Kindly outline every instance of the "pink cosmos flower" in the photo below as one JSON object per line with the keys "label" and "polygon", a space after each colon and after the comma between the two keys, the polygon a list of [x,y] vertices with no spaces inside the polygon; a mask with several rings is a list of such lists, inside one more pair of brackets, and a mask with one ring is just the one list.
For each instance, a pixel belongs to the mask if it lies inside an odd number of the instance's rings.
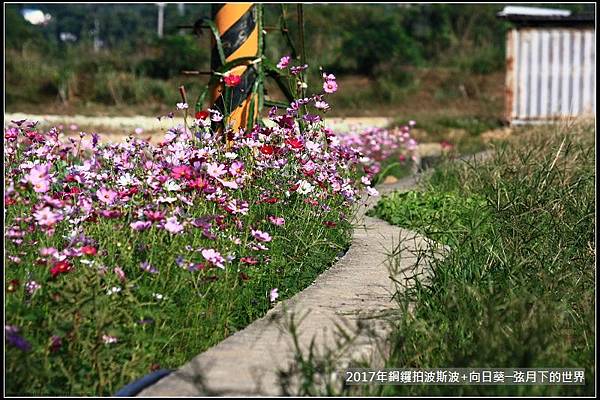
{"label": "pink cosmos flower", "polygon": [[258,263],[258,262],[255,258],[251,257],[241,257],[240,260],[240,262],[245,263],[250,265],[254,265]]}
{"label": "pink cosmos flower", "polygon": [[211,163],[207,165],[207,171],[208,175],[214,178],[218,178],[226,173],[225,165],[223,164]]}
{"label": "pink cosmos flower", "polygon": [[123,270],[119,267],[115,267],[113,270],[114,272],[118,277],[121,282],[125,281],[126,280],[126,276]]}
{"label": "pink cosmos flower", "polygon": [[269,216],[268,218],[270,222],[274,224],[274,225],[281,226],[285,224],[285,221],[283,217],[281,217]]}
{"label": "pink cosmos flower", "polygon": [[278,288],[275,288],[271,290],[269,295],[270,301],[271,302],[275,302],[275,301],[279,296],[278,292]]}
{"label": "pink cosmos flower", "polygon": [[223,114],[221,113],[217,110],[210,109],[208,110],[211,114],[210,119],[214,122],[219,122],[223,120]]}
{"label": "pink cosmos flower", "polygon": [[48,177],[50,165],[48,164],[39,164],[41,165],[37,165],[33,166],[26,177],[27,181],[31,182],[39,180],[44,180]]}
{"label": "pink cosmos flower", "polygon": [[56,248],[52,247],[47,247],[45,248],[41,248],[39,251],[41,256],[50,256],[58,253],[58,251]]}
{"label": "pink cosmos flower", "polygon": [[41,285],[35,281],[31,280],[26,283],[25,288],[26,292],[30,295],[34,294],[37,290],[41,288]]}
{"label": "pink cosmos flower", "polygon": [[103,340],[105,344],[111,344],[119,342],[117,337],[104,334],[102,337]]}
{"label": "pink cosmos flower", "polygon": [[181,225],[178,221],[176,217],[169,217],[164,225],[164,228],[168,231],[173,234],[177,234],[183,230],[183,225]]}
{"label": "pink cosmos flower", "polygon": [[96,192],[96,194],[99,200],[107,204],[112,204],[115,200],[117,198],[118,194],[117,192],[110,189],[102,188]]}
{"label": "pink cosmos flower", "polygon": [[291,59],[292,58],[288,55],[282,57],[281,58],[278,63],[277,66],[278,69],[284,69],[288,67]]}
{"label": "pink cosmos flower", "polygon": [[44,193],[48,191],[50,186],[50,182],[48,180],[42,179],[41,180],[31,181],[33,188],[36,193]]}
{"label": "pink cosmos flower", "polygon": [[244,163],[240,161],[234,161],[231,165],[229,169],[229,173],[233,176],[240,176],[244,169]]}
{"label": "pink cosmos flower", "polygon": [[379,192],[375,189],[371,187],[367,187],[366,189],[369,196],[378,196],[379,194]]}
{"label": "pink cosmos flower", "polygon": [[244,215],[248,214],[249,206],[248,202],[241,200],[234,199],[227,203],[224,207],[227,212],[234,214],[240,214]]}
{"label": "pink cosmos flower", "polygon": [[406,148],[410,151],[412,151],[416,149],[417,147],[417,143],[413,138],[409,139],[406,145]]}
{"label": "pink cosmos flower", "polygon": [[49,189],[50,183],[49,168],[50,168],[49,164],[44,164],[40,165],[36,165],[32,167],[28,174],[24,177],[25,181],[31,183],[36,193],[46,193]]}
{"label": "pink cosmos flower", "polygon": [[252,236],[256,239],[262,242],[269,242],[273,239],[272,238],[267,232],[265,232],[258,230],[254,230],[254,228],[251,232]]}
{"label": "pink cosmos flower", "polygon": [[118,218],[122,216],[122,212],[118,210],[100,210],[99,213],[102,216],[106,218]]}
{"label": "pink cosmos flower", "polygon": [[228,87],[234,87],[238,86],[241,82],[241,76],[239,75],[234,74],[230,74],[228,75],[223,77],[224,84]]}
{"label": "pink cosmos flower", "polygon": [[97,248],[93,246],[88,245],[81,247],[81,252],[83,255],[94,256],[97,254]]}
{"label": "pink cosmos flower", "polygon": [[223,266],[224,259],[221,255],[220,253],[213,249],[204,249],[201,253],[204,258],[209,262],[222,269],[224,269],[224,264]]}
{"label": "pink cosmos flower", "polygon": [[50,227],[54,225],[63,218],[60,214],[52,212],[49,207],[45,207],[40,210],[36,211],[33,215],[40,226],[46,226]]}
{"label": "pink cosmos flower", "polygon": [[338,87],[336,81],[332,80],[328,80],[323,83],[323,88],[326,93],[334,93],[337,91]]}
{"label": "pink cosmos flower", "polygon": [[299,139],[294,137],[295,138],[292,138],[286,139],[285,143],[293,149],[296,150],[302,150],[304,147],[304,143],[300,140]]}
{"label": "pink cosmos flower", "polygon": [[225,180],[217,178],[217,179],[223,186],[234,190],[239,188],[239,186],[235,181]]}
{"label": "pink cosmos flower", "polygon": [[328,110],[329,108],[329,104],[324,101],[316,101],[315,103],[315,107],[318,109],[324,110]]}

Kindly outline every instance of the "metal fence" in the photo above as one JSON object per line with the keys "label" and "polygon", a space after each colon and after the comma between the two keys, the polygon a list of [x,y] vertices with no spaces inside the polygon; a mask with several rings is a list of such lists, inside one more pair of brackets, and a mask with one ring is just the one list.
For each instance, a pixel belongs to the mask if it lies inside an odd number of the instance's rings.
{"label": "metal fence", "polygon": [[584,115],[595,115],[596,84],[595,65],[595,30],[591,28],[541,28],[522,27],[511,29],[507,35],[506,118],[514,124],[541,121]]}

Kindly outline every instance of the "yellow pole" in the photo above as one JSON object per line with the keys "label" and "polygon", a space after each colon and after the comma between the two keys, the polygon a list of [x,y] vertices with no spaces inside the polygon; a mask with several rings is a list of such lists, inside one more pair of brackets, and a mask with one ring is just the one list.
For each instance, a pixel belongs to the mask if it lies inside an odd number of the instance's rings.
{"label": "yellow pole", "polygon": [[[244,57],[253,57],[258,56],[258,27],[254,3],[227,3],[213,6],[213,18],[217,27],[221,40],[226,63]],[[235,131],[248,123],[250,105],[253,97],[255,98],[254,115],[257,111],[257,96],[251,96],[254,83],[256,79],[256,70],[245,65],[241,65],[231,69],[226,74],[241,76],[241,82],[237,86],[232,88],[231,104],[224,105],[230,110],[229,122]],[[212,104],[217,103],[224,89],[224,85],[221,81],[212,91]],[[216,47],[216,43],[213,39],[212,65],[213,69],[218,68],[221,64]]]}

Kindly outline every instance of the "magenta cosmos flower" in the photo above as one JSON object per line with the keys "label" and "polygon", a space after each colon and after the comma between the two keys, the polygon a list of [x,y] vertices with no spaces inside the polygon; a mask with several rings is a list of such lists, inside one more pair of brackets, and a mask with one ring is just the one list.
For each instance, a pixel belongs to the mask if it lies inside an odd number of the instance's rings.
{"label": "magenta cosmos flower", "polygon": [[282,69],[288,68],[291,58],[289,55],[287,55],[282,57],[281,58],[278,64],[277,63],[277,68]]}
{"label": "magenta cosmos flower", "polygon": [[152,223],[149,221],[135,221],[130,224],[130,227],[135,230],[139,231],[147,229],[151,226]]}

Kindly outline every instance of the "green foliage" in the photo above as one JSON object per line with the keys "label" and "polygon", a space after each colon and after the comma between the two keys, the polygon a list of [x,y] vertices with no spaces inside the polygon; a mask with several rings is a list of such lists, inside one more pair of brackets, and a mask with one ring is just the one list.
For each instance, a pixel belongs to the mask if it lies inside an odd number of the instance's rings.
{"label": "green foliage", "polygon": [[17,49],[21,50],[25,46],[31,43],[40,42],[43,38],[40,30],[29,23],[20,15],[18,6],[14,4],[7,4],[5,7],[5,26],[7,27],[5,44],[6,48]]}
{"label": "green foliage", "polygon": [[364,5],[350,13],[342,26],[338,26],[338,32],[342,41],[340,54],[336,63],[339,69],[356,72],[372,76],[379,72],[378,69],[390,69],[394,66],[405,64],[416,65],[421,62],[421,55],[414,39],[403,29],[402,16],[397,13],[388,13],[368,5]]}
{"label": "green foliage", "polygon": [[160,39],[156,39],[154,47],[155,56],[144,59],[137,64],[134,68],[137,75],[166,80],[180,75],[182,70],[195,70],[206,64],[209,59],[208,49],[200,47],[197,39],[191,36],[171,35]]}

